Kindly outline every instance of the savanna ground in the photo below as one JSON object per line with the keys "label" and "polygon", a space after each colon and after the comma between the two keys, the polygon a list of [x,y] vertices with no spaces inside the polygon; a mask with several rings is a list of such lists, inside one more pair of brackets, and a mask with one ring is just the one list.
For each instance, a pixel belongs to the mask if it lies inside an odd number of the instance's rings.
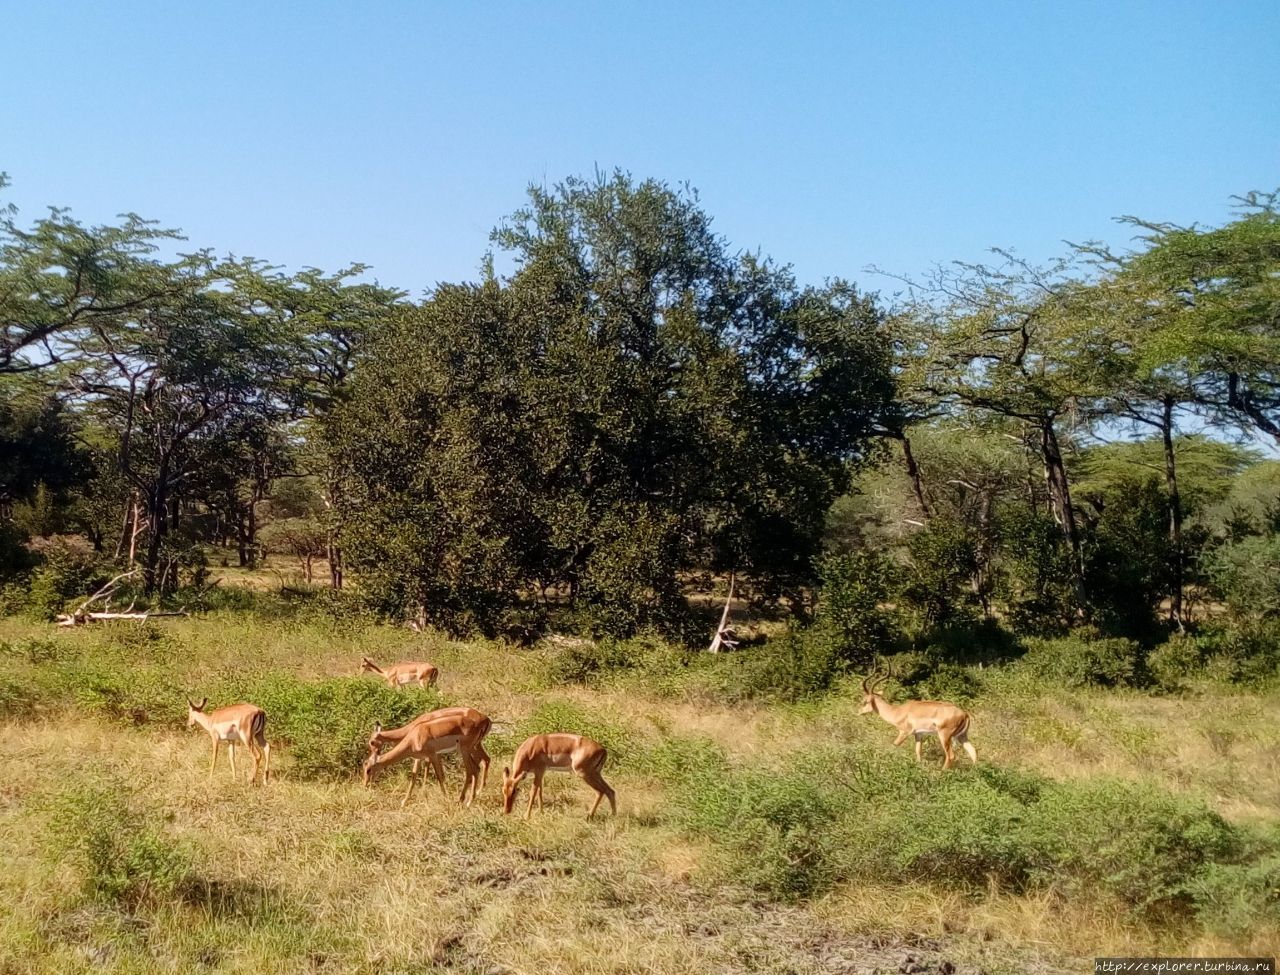
{"label": "savanna ground", "polygon": [[[328,611],[257,596],[258,606],[148,623],[87,626],[70,631],[16,618],[0,619],[0,712],[5,746],[0,761],[0,972],[668,972],[1077,972],[1096,954],[1274,955],[1280,943],[1274,885],[1280,816],[1280,692],[1203,684],[1177,695],[1055,687],[1010,667],[982,672],[969,704],[981,765],[942,772],[937,742],[925,744],[926,768],[914,768],[910,748],[892,749],[893,729],[859,712],[856,680],[809,704],[765,704],[723,691],[734,661],[676,661],[676,651],[651,644],[647,658],[665,661],[568,681],[557,649],[450,641]],[[357,766],[373,719],[396,722],[443,702],[473,705],[493,717],[490,782],[471,809],[456,806],[461,771],[450,761],[447,802],[432,786],[401,809],[405,769],[362,789]],[[501,768],[525,733],[558,729],[591,733],[609,745],[619,816],[584,819],[591,793],[576,778],[550,777],[546,812],[527,821],[500,813]],[[275,781],[256,790],[221,766],[209,782],[207,736],[184,728],[185,697],[209,695],[213,706],[248,697],[267,708]],[[362,654],[381,661],[428,658],[441,668],[439,692],[392,690],[356,670]]]}

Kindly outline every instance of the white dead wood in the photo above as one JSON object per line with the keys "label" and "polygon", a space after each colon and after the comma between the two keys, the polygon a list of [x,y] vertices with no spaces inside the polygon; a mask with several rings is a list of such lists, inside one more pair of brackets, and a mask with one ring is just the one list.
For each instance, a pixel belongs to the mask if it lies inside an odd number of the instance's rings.
{"label": "white dead wood", "polygon": [[707,652],[717,653],[724,649],[732,650],[737,648],[739,642],[736,633],[728,623],[734,593],[736,578],[736,572],[731,572],[729,582],[729,589],[725,604],[719,624]]}
{"label": "white dead wood", "polygon": [[[152,618],[162,617],[189,616],[184,607],[174,611],[145,611],[135,612],[133,608],[136,602],[131,602],[125,611],[110,611],[110,597],[124,580],[136,575],[141,569],[136,568],[113,578],[69,614],[62,614],[56,617],[56,625],[60,627],[70,627],[94,622],[114,620],[124,620],[145,621]],[[94,611],[89,608],[101,600],[103,605],[101,610]]]}

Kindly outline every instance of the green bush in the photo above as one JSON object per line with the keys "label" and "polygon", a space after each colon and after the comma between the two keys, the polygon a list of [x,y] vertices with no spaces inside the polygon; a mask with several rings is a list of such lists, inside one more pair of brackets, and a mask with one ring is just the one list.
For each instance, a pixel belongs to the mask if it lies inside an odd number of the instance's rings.
{"label": "green bush", "polygon": [[1167,641],[1152,650],[1147,656],[1147,666],[1154,680],[1162,687],[1170,690],[1177,689],[1183,680],[1199,674],[1203,671],[1206,659],[1202,642],[1191,636],[1177,633]]}
{"label": "green bush", "polygon": [[547,641],[543,645],[548,661],[548,678],[553,684],[562,682],[588,684],[598,683],[618,675],[627,674],[654,677],[670,673],[683,667],[688,652],[656,635],[644,635],[627,639],[606,638],[596,642],[581,637]]}
{"label": "green bush", "polygon": [[614,767],[636,763],[643,760],[642,748],[633,733],[621,725],[600,717],[596,711],[589,711],[570,701],[559,699],[550,699],[543,702],[525,719],[518,724],[514,737],[515,747],[531,735],[561,732],[582,735],[593,739],[605,747],[609,754],[608,765]]}
{"label": "green bush", "polygon": [[1219,548],[1208,560],[1206,569],[1214,588],[1232,611],[1240,616],[1258,618],[1280,618],[1280,535],[1247,537]]}
{"label": "green bush", "polygon": [[45,800],[46,852],[49,859],[60,864],[69,864],[79,876],[82,893],[91,899],[130,910],[159,905],[193,882],[193,853],[186,846],[164,835],[156,816],[139,811],[122,781],[84,772],[79,783],[51,796]]}
{"label": "green bush", "polygon": [[92,581],[98,577],[96,553],[89,541],[78,536],[53,536],[33,540],[30,547],[42,561],[31,577],[28,604],[29,612],[38,619],[52,620],[72,598],[88,596]]}
{"label": "green bush", "polygon": [[866,666],[888,646],[896,642],[899,633],[892,615],[883,608],[891,592],[893,581],[892,567],[884,557],[868,551],[860,551],[847,555],[827,558],[819,567],[821,586],[818,598],[816,637],[823,646],[822,653],[843,666]]}
{"label": "green bush", "polygon": [[1194,884],[1210,865],[1234,863],[1242,848],[1237,831],[1202,802],[1165,793],[1137,784],[1100,779],[1047,785],[1030,822],[1028,841],[1040,854],[1039,882],[1085,895],[1101,890],[1145,914],[1186,915],[1194,905]]}
{"label": "green bush", "polygon": [[1144,653],[1138,642],[1123,638],[1090,639],[1083,635],[1074,634],[1060,639],[1033,638],[1027,640],[1028,651],[1022,659],[1022,665],[1044,679],[1070,687],[1100,686],[1105,687],[1141,686],[1148,681]]}
{"label": "green bush", "polygon": [[719,840],[719,871],[735,881],[784,899],[813,895],[827,888],[838,875],[838,837],[831,827],[839,809],[833,798],[825,793],[821,786],[801,776],[739,770],[721,771],[717,774],[684,780],[677,820],[688,829]]}
{"label": "green bush", "polygon": [[914,693],[924,699],[944,701],[965,707],[982,693],[983,685],[978,673],[973,669],[951,664],[944,663],[933,666],[915,686]]}
{"label": "green bush", "polygon": [[[677,824],[716,843],[715,868],[721,877],[785,899],[819,894],[839,880],[942,882],[977,894],[996,886],[1012,891],[1053,889],[1083,899],[1108,898],[1147,918],[1182,919],[1219,913],[1227,924],[1247,927],[1274,909],[1274,860],[1280,853],[1280,836],[1248,844],[1243,834],[1200,801],[1168,794],[1143,784],[1108,780],[1056,783],[1028,773],[986,765],[947,772],[917,764],[882,746],[831,747],[808,753],[783,769],[737,766],[716,746],[705,741],[668,739],[647,753],[648,766],[667,783],[670,813]],[[1253,907],[1232,893],[1233,881],[1250,890]]]}
{"label": "green bush", "polygon": [[1269,853],[1263,853],[1255,861],[1238,864],[1209,863],[1188,886],[1188,893],[1195,904],[1197,917],[1209,931],[1230,937],[1239,937],[1259,928],[1280,929],[1280,843],[1272,843]]}
{"label": "green bush", "polygon": [[305,681],[289,674],[271,673],[248,679],[238,677],[209,689],[211,707],[246,701],[262,708],[267,714],[265,733],[271,745],[287,745],[293,773],[304,778],[336,778],[352,775],[367,755],[367,742],[376,722],[386,727],[400,727],[423,713],[445,706],[435,689],[393,689],[380,680],[352,677]]}
{"label": "green bush", "polygon": [[39,690],[28,683],[18,681],[8,676],[0,675],[0,719],[17,719],[30,717],[37,707],[40,699]]}

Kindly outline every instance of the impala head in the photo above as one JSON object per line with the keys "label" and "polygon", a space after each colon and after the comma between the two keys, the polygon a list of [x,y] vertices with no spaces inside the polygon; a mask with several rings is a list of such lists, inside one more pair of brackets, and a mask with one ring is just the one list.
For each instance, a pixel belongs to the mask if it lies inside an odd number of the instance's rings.
{"label": "impala head", "polygon": [[197,704],[188,699],[189,708],[187,725],[188,729],[197,723],[196,714],[203,713],[207,703],[207,696]]}
{"label": "impala head", "polygon": [[358,673],[358,675],[365,673],[378,671],[378,669],[375,663],[368,657],[362,657],[361,664]]}
{"label": "impala head", "polygon": [[503,771],[503,808],[504,814],[511,814],[516,796],[516,789],[519,781],[511,774],[510,768],[504,766]]}
{"label": "impala head", "polygon": [[863,704],[859,713],[865,714],[876,712],[875,700],[879,686],[891,676],[891,670],[886,670],[885,674],[878,674],[878,664],[869,676],[862,678]]}
{"label": "impala head", "polygon": [[366,787],[371,786],[377,771],[378,753],[371,744],[370,753],[362,765],[361,776],[362,784]]}

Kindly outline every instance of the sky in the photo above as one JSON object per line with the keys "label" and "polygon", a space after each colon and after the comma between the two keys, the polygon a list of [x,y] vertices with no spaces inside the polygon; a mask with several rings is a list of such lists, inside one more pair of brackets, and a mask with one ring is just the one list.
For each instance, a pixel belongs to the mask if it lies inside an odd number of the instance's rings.
{"label": "sky", "polygon": [[908,0],[869,2],[408,2],[24,2],[0,0],[0,167],[13,182],[0,196],[30,221],[55,204],[92,223],[128,210],[184,230],[192,245],[298,268],[370,264],[377,279],[418,296],[438,282],[475,278],[495,224],[522,204],[527,186],[613,169],[695,187],[716,228],[734,246],[792,264],[802,284],[838,275],[888,294],[898,287],[869,266],[913,277],[942,262],[983,260],[995,245],[1040,262],[1064,251],[1063,240],[1125,243],[1132,233],[1113,221],[1123,214],[1213,226],[1232,218],[1232,195],[1280,187],[1280,2],[1178,2],[988,2]]}

